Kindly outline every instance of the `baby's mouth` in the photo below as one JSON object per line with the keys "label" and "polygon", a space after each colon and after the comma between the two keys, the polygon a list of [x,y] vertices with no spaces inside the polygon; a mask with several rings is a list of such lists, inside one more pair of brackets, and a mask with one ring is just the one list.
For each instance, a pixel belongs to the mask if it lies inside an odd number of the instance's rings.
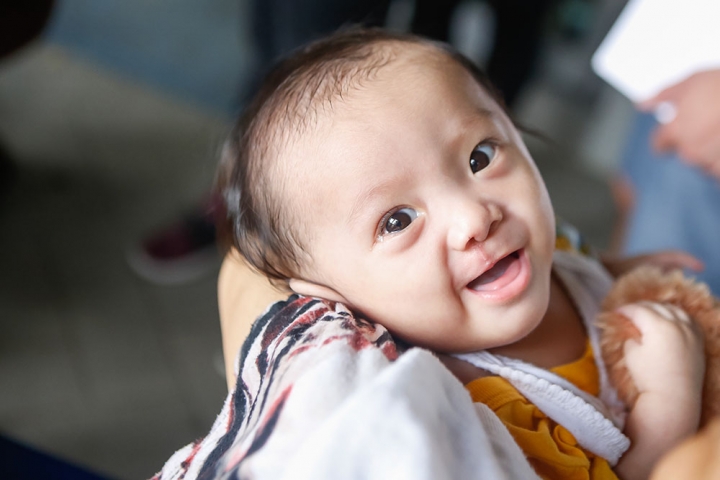
{"label": "baby's mouth", "polygon": [[472,290],[477,291],[492,291],[501,288],[509,283],[516,277],[519,272],[520,266],[518,261],[520,257],[519,251],[515,251],[498,261],[488,270],[469,283],[467,287]]}

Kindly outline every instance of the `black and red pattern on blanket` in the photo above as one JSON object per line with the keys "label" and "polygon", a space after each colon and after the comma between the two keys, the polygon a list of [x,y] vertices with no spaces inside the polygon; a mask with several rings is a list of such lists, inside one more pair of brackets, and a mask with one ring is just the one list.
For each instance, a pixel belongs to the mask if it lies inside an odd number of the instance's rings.
{"label": "black and red pattern on blanket", "polygon": [[333,346],[349,347],[354,351],[377,349],[391,362],[398,357],[400,350],[385,328],[351,314],[342,304],[293,295],[288,300],[276,303],[256,320],[241,350],[236,368],[237,380],[235,390],[230,392],[220,413],[208,435],[176,452],[153,479],[190,479],[243,478],[241,470],[244,461],[264,446],[271,436],[298,377],[328,356],[323,352],[330,352]]}

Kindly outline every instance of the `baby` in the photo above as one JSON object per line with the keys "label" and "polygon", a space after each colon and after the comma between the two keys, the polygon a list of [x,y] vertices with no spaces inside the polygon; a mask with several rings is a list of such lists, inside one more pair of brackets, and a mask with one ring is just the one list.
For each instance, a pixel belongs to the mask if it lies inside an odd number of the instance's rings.
{"label": "baby", "polygon": [[593,332],[575,284],[555,271],[556,226],[552,206],[545,185],[518,132],[486,77],[473,64],[447,46],[415,37],[374,30],[354,30],[323,39],[288,58],[272,71],[231,136],[221,164],[220,185],[227,200],[233,243],[252,266],[272,279],[287,282],[296,293],[341,302],[357,313],[386,327],[398,339],[434,351],[468,388],[476,402],[498,397],[513,399],[493,407],[541,476],[557,478],[645,478],[660,455],[697,429],[703,372],[702,338],[679,310],[660,305],[630,305],[624,311],[643,333],[643,342],[626,344],[628,366],[642,394],[629,411],[624,431],[633,443],[612,469],[606,460],[576,445],[571,435],[497,376],[450,355],[485,351],[497,358],[512,358],[551,371],[595,397],[605,371],[591,351]]}

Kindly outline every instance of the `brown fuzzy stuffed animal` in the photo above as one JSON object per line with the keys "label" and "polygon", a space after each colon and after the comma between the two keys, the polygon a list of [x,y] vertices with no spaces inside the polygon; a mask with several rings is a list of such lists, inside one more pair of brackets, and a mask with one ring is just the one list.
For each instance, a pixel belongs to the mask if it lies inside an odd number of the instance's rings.
{"label": "brown fuzzy stuffed animal", "polygon": [[680,270],[666,273],[656,267],[642,266],[619,278],[602,304],[602,312],[598,317],[598,325],[601,331],[600,340],[603,360],[607,366],[611,383],[617,388],[620,398],[628,405],[633,405],[638,396],[638,392],[627,369],[623,353],[625,340],[632,338],[639,339],[641,334],[630,320],[616,311],[621,306],[642,301],[648,301],[670,304],[680,307],[700,326],[704,334],[705,343],[706,369],[703,390],[701,425],[705,425],[711,418],[720,415],[720,304],[711,294],[707,286],[685,277]]}

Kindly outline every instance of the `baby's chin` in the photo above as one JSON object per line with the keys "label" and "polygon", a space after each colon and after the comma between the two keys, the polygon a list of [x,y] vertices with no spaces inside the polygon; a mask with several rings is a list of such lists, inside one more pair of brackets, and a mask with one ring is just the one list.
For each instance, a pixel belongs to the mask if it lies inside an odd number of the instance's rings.
{"label": "baby's chin", "polygon": [[[485,329],[493,329],[485,334],[480,332],[475,335],[469,335],[465,338],[448,344],[448,353],[467,353],[482,350],[492,350],[513,349],[522,346],[532,340],[534,334],[542,323],[547,304],[540,306],[528,306],[525,312],[516,311],[495,314],[496,321],[494,326],[490,323],[484,322]],[[544,314],[537,314],[538,310]]]}

